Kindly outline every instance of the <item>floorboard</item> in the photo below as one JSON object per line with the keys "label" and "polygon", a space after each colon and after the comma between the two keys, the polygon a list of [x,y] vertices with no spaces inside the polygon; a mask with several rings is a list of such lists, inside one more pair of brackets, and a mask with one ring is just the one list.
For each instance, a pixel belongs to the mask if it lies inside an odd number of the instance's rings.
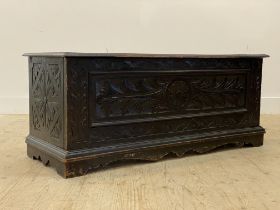
{"label": "floorboard", "polygon": [[28,115],[0,115],[0,209],[45,209],[96,209],[105,210],[109,209],[134,210],[157,209],[161,210],[186,209],[190,210],[195,209],[231,210],[242,209],[273,209],[278,210],[280,206],[280,115],[261,115],[261,123],[266,130],[264,146],[221,150],[201,155],[188,155],[182,158],[170,158],[154,163],[139,163],[115,165],[104,170],[100,170],[85,176],[68,179],[61,178],[53,168],[43,166],[39,161],[30,160],[26,154],[25,137],[28,133]]}

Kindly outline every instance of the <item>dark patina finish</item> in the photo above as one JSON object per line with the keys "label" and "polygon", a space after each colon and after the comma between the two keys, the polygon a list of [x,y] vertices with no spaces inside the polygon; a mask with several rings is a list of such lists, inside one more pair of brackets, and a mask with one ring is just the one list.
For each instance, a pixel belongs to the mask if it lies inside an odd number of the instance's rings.
{"label": "dark patina finish", "polygon": [[245,55],[241,54],[233,55],[189,55],[179,54],[175,55],[155,54],[103,54],[81,53],[33,53],[24,55],[29,56],[30,133],[26,140],[28,157],[39,159],[52,166],[64,177],[72,177],[82,175],[97,168],[119,160],[131,159],[152,160],[158,160],[170,153],[181,156],[188,151],[202,153],[226,144],[259,146],[263,144],[264,129],[259,125],[262,60],[268,55]]}

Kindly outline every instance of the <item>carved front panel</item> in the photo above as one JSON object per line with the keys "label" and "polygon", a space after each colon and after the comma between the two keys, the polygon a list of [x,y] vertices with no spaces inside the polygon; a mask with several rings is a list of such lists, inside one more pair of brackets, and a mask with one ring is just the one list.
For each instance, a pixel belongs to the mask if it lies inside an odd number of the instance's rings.
{"label": "carved front panel", "polygon": [[31,134],[42,139],[54,144],[54,145],[61,146],[63,145],[62,137],[63,135],[63,71],[63,64],[62,59],[52,58],[41,58],[37,57],[35,58],[30,58],[30,107],[31,117],[30,121],[31,123],[30,127],[31,131]]}
{"label": "carved front panel", "polygon": [[92,123],[121,121],[125,120],[142,119],[154,117],[165,117],[202,112],[209,112],[241,109],[245,107],[246,72],[221,74],[213,73],[208,73],[205,71],[191,75],[187,74],[180,75],[176,74],[166,75],[162,74],[146,76],[137,75],[132,77],[132,75],[111,77],[99,77],[95,75],[92,76],[92,90],[95,97],[92,113]]}
{"label": "carved front panel", "polygon": [[127,143],[132,144],[137,142],[148,141],[169,136],[194,135],[205,132],[256,126],[255,117],[251,117],[251,111],[254,103],[248,98],[251,84],[255,84],[251,60],[233,59],[164,59],[100,58],[66,58],[67,70],[67,149],[88,148]]}
{"label": "carved front panel", "polygon": [[248,76],[250,71],[247,68],[242,70],[202,70],[194,72],[190,71],[150,73],[143,72],[136,74],[126,72],[118,73],[113,75],[105,73],[101,74],[92,73],[89,78],[91,86],[89,90],[92,97],[90,101],[90,116],[92,129],[90,133],[91,145],[96,146],[101,146],[110,143],[115,144],[124,143],[128,143],[170,136],[192,134],[214,130],[241,128],[248,124],[247,118],[248,114],[247,94]]}

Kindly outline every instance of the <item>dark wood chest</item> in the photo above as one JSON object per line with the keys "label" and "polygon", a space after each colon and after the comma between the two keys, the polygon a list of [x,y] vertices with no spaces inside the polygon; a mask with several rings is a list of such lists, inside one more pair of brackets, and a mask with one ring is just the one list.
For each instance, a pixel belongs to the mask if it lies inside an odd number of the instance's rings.
{"label": "dark wood chest", "polygon": [[119,160],[131,159],[152,160],[158,160],[170,153],[180,156],[189,151],[202,153],[226,144],[259,146],[263,144],[264,129],[259,125],[262,61],[266,55],[174,55],[120,54],[64,53],[38,53],[36,54],[26,54],[29,58],[30,129],[30,133],[26,140],[28,155],[35,159],[39,159],[57,169],[58,173],[64,177],[71,177],[85,174],[97,168]]}

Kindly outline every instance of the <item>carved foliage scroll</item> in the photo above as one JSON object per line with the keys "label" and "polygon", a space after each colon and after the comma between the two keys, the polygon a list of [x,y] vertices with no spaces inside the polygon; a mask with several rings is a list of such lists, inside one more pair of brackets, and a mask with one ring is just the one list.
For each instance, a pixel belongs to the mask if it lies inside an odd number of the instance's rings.
{"label": "carved foliage scroll", "polygon": [[177,77],[173,76],[137,78],[127,78],[107,79],[107,78],[96,80],[95,85],[96,93],[95,120],[106,120],[119,118],[138,117],[142,117],[152,115],[176,114],[189,113],[197,111],[208,111],[228,109],[241,108],[245,106],[245,90],[246,79],[245,74],[237,74],[233,75],[218,75],[194,77],[182,76]]}

